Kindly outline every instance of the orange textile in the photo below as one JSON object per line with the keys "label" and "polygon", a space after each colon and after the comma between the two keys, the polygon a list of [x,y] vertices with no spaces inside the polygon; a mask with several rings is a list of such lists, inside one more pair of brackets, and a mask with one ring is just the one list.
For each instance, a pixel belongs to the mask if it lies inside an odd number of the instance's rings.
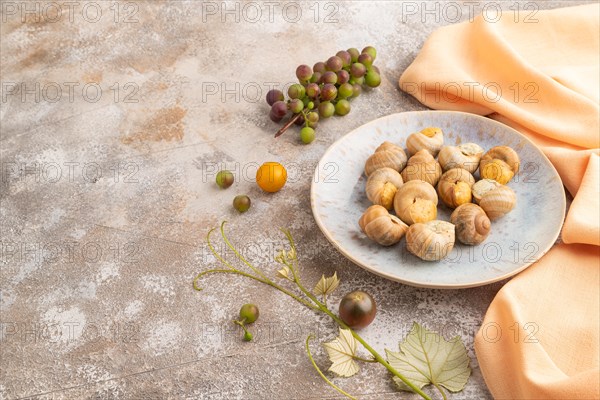
{"label": "orange textile", "polygon": [[[600,162],[599,158],[600,136],[600,4],[586,5],[538,12],[529,24],[508,14],[493,24],[480,16],[471,21],[441,28],[431,35],[414,61],[400,77],[399,87],[433,109],[465,111],[489,116],[518,130],[533,140],[544,152],[558,171],[566,188],[574,197],[562,231],[562,244],[556,246],[536,263],[505,285],[491,304],[475,340],[475,349],[484,378],[493,396],[498,399],[600,399],[599,338],[600,288]],[[498,336],[490,336],[490,325],[497,329]]]}

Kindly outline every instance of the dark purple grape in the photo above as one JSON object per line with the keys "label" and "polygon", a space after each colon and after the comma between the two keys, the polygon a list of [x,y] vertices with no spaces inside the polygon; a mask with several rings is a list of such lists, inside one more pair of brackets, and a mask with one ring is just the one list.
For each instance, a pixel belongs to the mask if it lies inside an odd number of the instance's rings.
{"label": "dark purple grape", "polygon": [[306,86],[306,94],[309,98],[314,99],[315,99],[319,96],[320,90],[319,85],[315,83],[311,83]]}
{"label": "dark purple grape", "polygon": [[311,70],[310,66],[306,65],[302,65],[298,66],[296,70],[296,75],[300,82],[304,82],[309,81],[313,74],[312,68]]}
{"label": "dark purple grape", "polygon": [[351,65],[350,74],[355,78],[359,78],[365,75],[366,71],[366,66],[361,63],[355,63]]}
{"label": "dark purple grape", "polygon": [[318,72],[322,74],[327,71],[326,64],[323,62],[318,62],[314,64],[313,69],[314,72]]}
{"label": "dark purple grape", "polygon": [[274,113],[272,109],[269,113],[269,118],[274,122],[279,123],[283,118],[284,117],[280,117],[275,114]]}
{"label": "dark purple grape", "polygon": [[328,71],[324,73],[321,78],[321,83],[328,84],[336,84],[338,79],[337,75],[335,72],[331,71]]}
{"label": "dark purple grape", "polygon": [[361,53],[365,53],[370,55],[373,61],[376,59],[377,53],[375,48],[371,46],[368,46],[364,48]]}
{"label": "dark purple grape", "polygon": [[350,65],[352,63],[352,59],[350,53],[346,51],[342,50],[335,55],[341,59],[343,64],[342,67],[346,67]]}
{"label": "dark purple grape", "polygon": [[358,62],[362,64],[367,67],[367,68],[371,66],[373,62],[373,58],[367,53],[363,53],[359,56],[358,61]]}
{"label": "dark purple grape", "polygon": [[358,58],[360,54],[359,50],[355,48],[350,48],[346,51],[350,54],[351,58],[351,62],[353,63],[357,62]]}
{"label": "dark purple grape", "polygon": [[348,82],[350,78],[350,74],[346,70],[342,70],[337,72],[337,84],[339,84],[340,85]]}
{"label": "dark purple grape", "polygon": [[321,90],[320,96],[322,100],[327,101],[333,100],[336,98],[337,94],[337,89],[334,84],[325,84]]}
{"label": "dark purple grape", "polygon": [[284,100],[284,96],[282,92],[280,90],[276,89],[272,89],[267,92],[266,99],[267,103],[271,106],[276,102],[278,101],[282,101]]}
{"label": "dark purple grape", "polygon": [[342,320],[350,327],[354,329],[359,329],[364,328],[370,324],[375,318],[377,310],[376,303],[372,296],[365,292],[361,291],[355,291],[344,296],[339,306],[339,314]]}
{"label": "dark purple grape", "polygon": [[336,72],[342,69],[343,63],[342,59],[340,57],[336,56],[331,56],[327,61],[327,68],[331,71]]}
{"label": "dark purple grape", "polygon": [[286,115],[288,110],[287,105],[284,101],[277,101],[272,105],[271,112],[276,116],[280,118],[282,118]]}
{"label": "dark purple grape", "polygon": [[294,121],[295,125],[296,125],[300,126],[304,124],[305,122],[305,120],[303,116],[301,114],[295,122]]}

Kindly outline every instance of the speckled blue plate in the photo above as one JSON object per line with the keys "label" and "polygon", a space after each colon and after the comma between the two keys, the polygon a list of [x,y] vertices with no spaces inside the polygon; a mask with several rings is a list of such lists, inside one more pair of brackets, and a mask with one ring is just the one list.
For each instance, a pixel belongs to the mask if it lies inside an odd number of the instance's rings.
{"label": "speckled blue plate", "polygon": [[[521,271],[539,259],[555,243],[564,219],[566,203],[565,194],[559,175],[546,157],[531,141],[516,131],[494,120],[468,113],[441,111],[422,111],[393,114],[370,122],[345,135],[328,149],[317,166],[311,190],[311,205],[315,220],[329,241],[345,256],[368,271],[392,280],[415,286],[453,289],[480,286],[507,278]],[[496,145],[507,145],[516,150],[521,160],[521,170],[509,184],[517,196],[517,205],[511,213],[492,223],[491,233],[485,242],[477,246],[467,246],[457,243],[447,258],[439,262],[425,262],[407,252],[404,239],[394,247],[383,247],[371,241],[360,231],[358,220],[370,203],[365,194],[366,177],[363,172],[365,161],[384,140],[404,146],[407,136],[428,126],[438,126],[444,130],[445,144],[453,145],[473,141],[487,150]],[[440,204],[437,218],[449,221],[451,210]],[[480,179],[477,171],[474,178]]]}

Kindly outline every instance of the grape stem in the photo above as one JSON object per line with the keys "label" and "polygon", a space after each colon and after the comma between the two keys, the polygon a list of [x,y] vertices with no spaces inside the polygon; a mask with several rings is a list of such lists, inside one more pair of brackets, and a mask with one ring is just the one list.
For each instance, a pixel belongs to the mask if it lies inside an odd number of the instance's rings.
{"label": "grape stem", "polygon": [[294,114],[288,122],[280,129],[279,129],[275,135],[275,138],[278,138],[280,136],[292,125],[302,116],[302,113],[297,113],[299,114]]}
{"label": "grape stem", "polygon": [[[210,230],[207,236],[207,240],[210,250],[218,261],[225,265],[228,269],[213,269],[200,272],[194,280],[193,287],[197,290],[203,290],[197,284],[199,279],[205,275],[213,273],[230,273],[246,277],[270,286],[289,296],[310,309],[327,315],[343,329],[349,330],[353,337],[372,355],[373,359],[364,359],[354,356],[358,361],[375,362],[380,364],[392,374],[400,379],[414,392],[426,400],[431,400],[431,397],[424,392],[399,372],[361,337],[342,320],[328,308],[325,302],[321,302],[312,292],[307,289],[301,281],[299,276],[297,252],[294,241],[289,231],[282,229],[291,247],[289,252],[282,251],[276,260],[288,267],[292,275],[290,279],[300,291],[297,295],[269,279],[260,269],[250,264],[235,248],[228,239],[224,231],[225,220],[221,225],[221,234],[225,242],[232,250],[238,259],[250,268],[256,275],[237,269],[217,253],[210,241],[210,235],[215,229]],[[297,114],[286,126],[290,125],[302,114]],[[351,398],[353,398],[335,386],[333,387],[341,393]],[[245,328],[242,321],[233,321],[237,324]],[[317,369],[328,384],[332,385],[318,369]],[[442,390],[438,387],[444,399],[446,397]],[[308,353],[314,366],[316,365]]]}

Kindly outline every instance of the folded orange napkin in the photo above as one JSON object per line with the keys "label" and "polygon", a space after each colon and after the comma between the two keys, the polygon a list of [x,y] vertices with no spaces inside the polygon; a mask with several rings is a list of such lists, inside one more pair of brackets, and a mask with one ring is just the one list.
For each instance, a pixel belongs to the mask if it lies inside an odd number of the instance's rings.
{"label": "folded orange napkin", "polygon": [[498,399],[600,399],[599,339],[600,287],[600,162],[598,157],[600,144],[600,8],[599,3],[581,6],[538,12],[525,22],[525,14],[505,13],[498,22],[488,22],[481,15],[472,21],[441,28],[432,34],[417,57],[400,78],[400,87],[431,108],[465,111],[489,116],[515,128],[533,140],[544,152],[559,172],[565,186],[574,198],[562,229],[562,244],[556,246],[536,263],[504,286],[491,304],[475,340],[475,349],[481,370],[492,395]]}

